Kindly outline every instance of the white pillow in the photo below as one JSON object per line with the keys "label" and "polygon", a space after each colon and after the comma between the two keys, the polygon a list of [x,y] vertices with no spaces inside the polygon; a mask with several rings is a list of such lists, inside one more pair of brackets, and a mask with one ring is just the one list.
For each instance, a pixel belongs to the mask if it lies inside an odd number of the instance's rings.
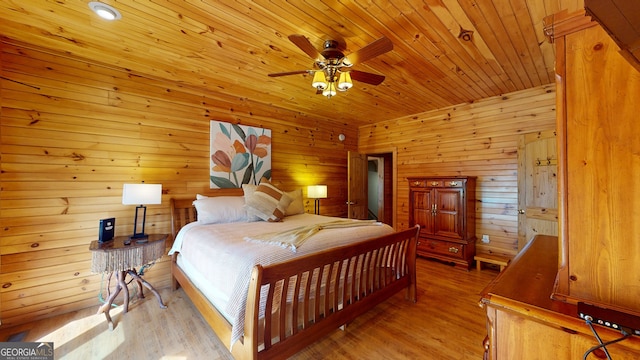
{"label": "white pillow", "polygon": [[196,208],[198,222],[202,224],[213,224],[239,222],[246,222],[249,218],[246,209],[244,208],[245,200],[243,196],[226,196],[208,197],[198,194],[195,201],[193,203]]}
{"label": "white pillow", "polygon": [[288,197],[292,199],[292,201],[285,211],[285,216],[289,216],[298,214],[302,214],[305,212],[304,207],[302,188],[288,192],[284,192]]}

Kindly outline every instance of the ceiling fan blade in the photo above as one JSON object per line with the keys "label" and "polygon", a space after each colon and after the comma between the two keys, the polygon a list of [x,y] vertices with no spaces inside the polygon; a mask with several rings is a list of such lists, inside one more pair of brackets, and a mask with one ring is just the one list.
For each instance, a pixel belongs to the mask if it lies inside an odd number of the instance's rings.
{"label": "ceiling fan blade", "polygon": [[362,63],[375,57],[385,53],[393,49],[393,43],[387,37],[383,37],[379,39],[348,55],[347,57],[350,63],[355,64]]}
{"label": "ceiling fan blade", "polygon": [[369,84],[374,85],[378,85],[385,80],[385,76],[356,70],[351,70],[350,73],[352,79],[358,81]]}
{"label": "ceiling fan blade", "polygon": [[269,77],[275,77],[284,76],[301,74],[310,73],[310,71],[308,70],[299,70],[297,71],[286,72],[272,73],[268,74]]}
{"label": "ceiling fan blade", "polygon": [[318,51],[310,42],[305,36],[297,34],[293,34],[288,36],[289,40],[293,43],[314,60],[320,58],[320,54]]}

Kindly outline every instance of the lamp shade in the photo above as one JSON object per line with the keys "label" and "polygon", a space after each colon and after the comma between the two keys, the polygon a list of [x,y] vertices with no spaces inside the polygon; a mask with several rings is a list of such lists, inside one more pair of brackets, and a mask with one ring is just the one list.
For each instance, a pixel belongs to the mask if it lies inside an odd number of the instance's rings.
{"label": "lamp shade", "polygon": [[308,198],[320,199],[321,198],[327,198],[327,186],[325,185],[310,185],[312,186],[308,186],[307,191]]}
{"label": "lamp shade", "polygon": [[327,87],[325,75],[323,71],[316,71],[314,74],[312,85],[315,89],[323,90]]}
{"label": "lamp shade", "polygon": [[341,91],[345,91],[349,89],[353,86],[350,74],[349,72],[341,72],[339,78],[338,87],[336,88]]}
{"label": "lamp shade", "polygon": [[329,98],[336,95],[336,87],[334,82],[329,82],[327,88],[325,89],[324,90],[322,94],[325,96],[329,97]]}
{"label": "lamp shade", "polygon": [[161,184],[146,184],[124,184],[123,187],[122,204],[127,205],[138,205],[157,204],[161,204],[162,186]]}

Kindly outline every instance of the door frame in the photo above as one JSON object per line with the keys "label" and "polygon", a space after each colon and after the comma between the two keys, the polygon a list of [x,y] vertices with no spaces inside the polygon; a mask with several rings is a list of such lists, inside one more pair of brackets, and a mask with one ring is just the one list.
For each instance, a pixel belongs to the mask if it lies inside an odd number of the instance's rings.
{"label": "door frame", "polygon": [[363,152],[368,156],[371,156],[375,157],[381,154],[391,154],[392,158],[392,199],[391,203],[392,211],[392,224],[390,224],[395,230],[399,230],[396,228],[397,224],[397,203],[398,199],[397,194],[397,188],[398,184],[397,177],[397,147],[387,147],[377,148],[367,148],[367,151]]}
{"label": "door frame", "polygon": [[[382,182],[378,181],[375,190],[377,201],[375,205],[376,211],[375,215],[378,220],[384,220],[385,218],[384,204],[385,202],[384,192],[385,188],[384,179],[384,157],[379,155],[367,155],[367,162],[376,162],[376,176],[383,181]],[[369,183],[368,190],[368,195],[373,193],[370,181]],[[369,198],[367,203],[371,204],[371,198]]]}

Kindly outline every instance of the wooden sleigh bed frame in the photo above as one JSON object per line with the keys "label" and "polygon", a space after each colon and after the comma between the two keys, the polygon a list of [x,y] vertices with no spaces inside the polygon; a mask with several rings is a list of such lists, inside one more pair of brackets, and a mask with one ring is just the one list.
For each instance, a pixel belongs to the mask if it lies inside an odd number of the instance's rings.
{"label": "wooden sleigh bed frame", "polygon": [[[348,323],[398,292],[406,288],[406,299],[416,302],[416,248],[419,229],[417,227],[384,236],[294,259],[286,262],[263,267],[257,264],[252,271],[245,316],[244,337],[230,347],[232,326],[220,312],[209,302],[184,273],[177,263],[177,253],[172,256],[172,286],[174,290],[181,286],[208,324],[236,359],[261,359],[284,358],[291,356],[327,334]],[[188,223],[196,220],[196,214],[192,199],[171,199],[171,222],[174,239],[180,228]],[[265,309],[272,308],[271,312],[263,310],[265,316],[260,316],[260,298],[262,285],[270,285],[266,301]],[[284,289],[283,294],[295,294],[280,302],[282,294],[275,290],[278,282]],[[323,281],[295,281],[304,277],[310,280],[311,273]],[[239,195],[224,191],[223,195]],[[314,301],[317,293],[320,301]],[[345,280],[347,277],[356,281]]]}

